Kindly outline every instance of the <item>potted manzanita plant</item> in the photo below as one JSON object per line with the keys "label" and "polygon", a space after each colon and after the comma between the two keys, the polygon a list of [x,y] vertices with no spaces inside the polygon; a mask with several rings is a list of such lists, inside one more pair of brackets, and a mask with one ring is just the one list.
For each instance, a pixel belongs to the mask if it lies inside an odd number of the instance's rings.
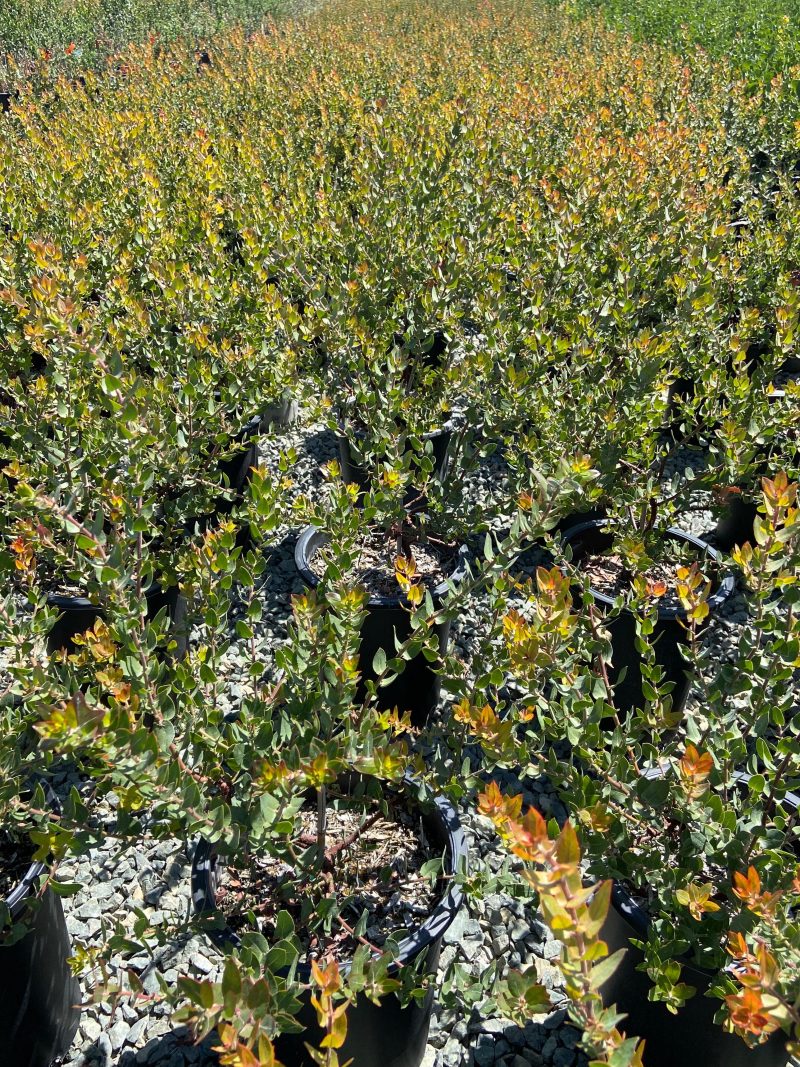
{"label": "potted manzanita plant", "polygon": [[[270,413],[258,416],[241,432],[235,410],[241,410],[241,397],[225,368],[194,362],[183,384],[167,374],[149,383],[118,365],[109,367],[94,359],[89,367],[77,358],[55,362],[30,391],[14,380],[19,393],[10,430],[9,459],[3,477],[3,526],[8,545],[18,557],[20,583],[42,590],[61,617],[52,630],[51,647],[68,647],[73,634],[85,631],[102,611],[113,569],[124,556],[139,560],[134,582],[146,598],[150,620],[164,607],[173,624],[179,653],[185,649],[184,606],[174,578],[176,557],[185,542],[239,506],[258,459],[257,440]],[[78,567],[82,552],[97,542],[105,545],[112,569]]]}
{"label": "potted manzanita plant", "polygon": [[708,535],[716,547],[728,552],[735,546],[753,541],[755,520],[761,501],[761,478],[779,468],[796,477],[800,467],[800,432],[798,428],[799,411],[796,399],[800,393],[797,377],[794,373],[777,382],[753,381],[749,377],[742,382],[741,395],[730,400],[730,410],[709,442],[712,455],[720,472],[719,483],[713,488],[712,501],[716,522]]}
{"label": "potted manzanita plant", "polygon": [[[697,687],[683,718],[663,718],[657,699],[616,722],[612,733],[597,730],[597,692],[601,715],[607,707],[602,690],[587,686],[570,664],[548,667],[562,647],[594,656],[558,572],[542,572],[524,617],[516,616],[509,627],[514,674],[524,694],[505,709],[509,723],[518,725],[516,745],[488,730],[478,714],[461,716],[473,731],[482,729],[494,761],[521,760],[531,773],[545,773],[558,789],[578,828],[587,876],[613,879],[607,920],[594,911],[589,928],[614,954],[614,965],[600,970],[590,987],[626,1016],[622,1028],[645,1039],[644,1064],[653,1067],[696,1059],[716,1065],[784,1064],[799,1045],[800,1001],[797,971],[797,909],[800,898],[798,820],[800,757],[796,724],[797,617],[800,522],[796,486],[781,473],[763,483],[763,515],[756,520],[756,541],[733,554],[745,581],[751,611],[723,662],[697,626],[711,592],[707,583],[687,583],[680,595],[687,608],[687,655]],[[545,914],[561,923],[546,878],[536,880]],[[552,674],[549,700],[539,696],[543,670]],[[570,748],[541,747],[540,736],[550,741],[569,739]],[[503,819],[505,801],[495,795],[491,803]],[[526,839],[509,835],[513,847]],[[511,822],[522,821],[517,807]]]}
{"label": "potted manzanita plant", "polygon": [[[582,602],[594,629],[610,633],[611,655],[603,660],[618,709],[623,714],[654,695],[643,640],[653,647],[661,676],[657,681],[669,687],[675,714],[679,714],[688,692],[689,681],[682,649],[686,633],[686,610],[676,592],[676,577],[683,583],[711,583],[703,611],[710,616],[729,598],[735,586],[715,548],[679,527],[683,513],[692,509],[697,494],[714,483],[714,471],[695,460],[695,466],[676,471],[676,444],[660,432],[659,384],[664,372],[664,355],[657,352],[637,368],[623,369],[618,377],[595,377],[587,402],[595,412],[606,411],[606,426],[595,435],[594,449],[590,454],[600,474],[594,490],[599,491],[602,517],[587,517],[562,532],[561,545],[550,546],[559,559],[568,558],[567,571],[575,577],[576,603]],[[713,397],[724,384],[722,376],[709,378],[706,396]]]}
{"label": "potted manzanita plant", "polygon": [[444,330],[436,330],[424,337],[407,340],[403,333],[393,333],[383,359],[366,341],[360,349],[349,347],[330,357],[328,393],[339,442],[339,456],[343,480],[357,484],[363,492],[389,466],[408,455],[413,466],[421,469],[407,491],[407,506],[414,509],[424,505],[426,499],[419,482],[428,481],[428,474],[442,480],[451,464],[460,464],[476,430],[474,412],[469,412],[472,390],[478,385],[475,359],[470,359],[468,349],[472,342],[467,338],[449,338]]}
{"label": "potted manzanita plant", "polygon": [[[451,785],[452,767],[429,771],[411,744],[414,732],[407,712],[378,709],[372,700],[357,700],[358,654],[365,599],[363,591],[343,577],[337,558],[329,560],[316,589],[294,598],[292,625],[270,671],[255,640],[258,581],[266,565],[262,552],[243,553],[232,541],[206,534],[206,555],[185,554],[181,582],[205,597],[206,634],[174,672],[182,692],[181,713],[153,731],[136,781],[130,777],[131,760],[108,760],[111,777],[126,775],[117,811],[135,813],[146,801],[152,825],[167,833],[199,838],[193,856],[192,891],[197,923],[225,958],[218,975],[204,980],[180,979],[170,996],[183,1004],[177,1018],[190,1022],[199,1038],[216,1028],[221,1052],[297,1064],[376,1063],[418,1065],[424,1052],[440,941],[461,902],[465,847],[456,812],[441,790]],[[236,627],[250,652],[248,683],[233,709],[221,697],[225,682],[218,672],[227,648],[223,598],[228,576],[240,583],[245,612]],[[548,517],[561,485],[543,482],[538,500],[527,499],[508,543],[491,552],[470,582],[470,590],[508,568],[523,538]],[[250,504],[254,526],[269,507],[267,499]],[[116,734],[132,752],[144,742],[124,730]],[[106,733],[95,738],[101,749],[119,743]],[[56,721],[45,728],[64,743]]]}
{"label": "potted manzanita plant", "polygon": [[[368,230],[361,220],[347,240],[364,250],[356,281],[335,257],[330,264],[324,294],[313,294],[309,309],[320,328],[326,355],[319,381],[327,400],[329,426],[337,435],[342,476],[364,491],[380,479],[383,470],[409,455],[412,465],[421,469],[407,487],[407,507],[423,507],[425,500],[423,489],[429,474],[441,479],[452,464],[463,465],[490,418],[501,370],[473,325],[478,282],[475,274],[476,240],[461,239],[453,249],[450,230],[433,228],[416,255],[395,246],[395,238],[379,227],[377,215],[397,213],[397,204],[381,204]],[[325,254],[338,252],[335,241]],[[358,254],[348,247],[346,259]],[[459,210],[455,203],[446,209]]]}
{"label": "potted manzanita plant", "polygon": [[[600,653],[614,702],[621,714],[655,697],[653,680],[664,695],[669,694],[674,713],[679,716],[688,695],[691,679],[684,652],[690,620],[699,626],[731,596],[734,588],[733,574],[724,572],[719,554],[706,543],[672,526],[653,535],[646,519],[632,536],[623,534],[611,519],[584,521],[564,532],[563,539],[570,557],[570,571],[576,577],[577,600],[582,600],[588,617],[598,639],[602,630],[610,634],[610,651]],[[709,592],[693,621],[689,617],[686,605],[698,586]],[[647,658],[651,650],[659,673],[654,677]]]}
{"label": "potted manzanita plant", "polygon": [[[309,513],[314,522],[299,537],[295,555],[299,572],[309,587],[317,587],[329,568],[365,592],[357,662],[360,671],[359,698],[364,699],[366,682],[380,683],[375,694],[380,707],[410,712],[414,726],[424,726],[436,705],[441,684],[435,669],[447,646],[452,615],[448,611],[437,616],[452,586],[466,579],[466,549],[451,526],[426,522],[426,514],[406,512],[398,487],[369,494],[361,508],[356,508],[355,487],[335,480],[330,483],[328,508]],[[402,488],[402,476],[393,470],[387,476]],[[397,654],[406,645],[404,657]]]}
{"label": "potted manzanita plant", "polygon": [[[216,1026],[225,1052],[253,1048],[265,1062],[330,1065],[384,1061],[406,1067],[420,1063],[424,1051],[433,995],[433,980],[442,936],[461,906],[466,847],[454,807],[437,790],[408,748],[409,717],[354,702],[363,595],[335,577],[332,565],[318,589],[295,598],[289,638],[276,657],[277,683],[267,690],[257,682],[232,714],[197,701],[174,739],[186,757],[171,761],[160,784],[174,821],[179,811],[187,832],[201,835],[192,860],[192,895],[198,924],[228,957],[222,976],[219,1006],[210,1007],[213,983],[180,979],[177,992],[186,1005],[178,1017],[192,1022],[200,1037]],[[255,554],[243,565],[259,568]],[[215,666],[206,656],[204,672]]]}
{"label": "potted manzanita plant", "polygon": [[[171,256],[149,266],[161,283],[140,288],[135,279],[110,278],[85,256],[69,253],[54,240],[31,241],[11,273],[12,283],[0,292],[4,329],[3,361],[8,370],[0,403],[8,419],[0,445],[5,532],[28,552],[36,549],[40,571],[49,556],[53,573],[36,575],[64,617],[53,643],[58,646],[92,622],[102,590],[83,588],[82,575],[69,575],[69,561],[63,553],[56,568],[51,513],[54,505],[85,528],[101,522],[104,532],[127,540],[127,552],[160,554],[160,563],[148,579],[151,617],[165,606],[176,622],[181,610],[170,575],[178,543],[230,513],[239,502],[258,457],[258,435],[291,418],[294,410],[285,393],[293,374],[293,358],[257,277],[231,289],[227,302],[209,285],[209,272],[223,269],[218,262],[179,268]],[[178,245],[192,243],[189,234],[174,235]]]}
{"label": "potted manzanita plant", "polygon": [[[442,660],[447,651],[451,622],[485,578],[470,544],[479,545],[488,528],[487,509],[464,498],[462,483],[453,476],[428,485],[426,509],[408,511],[404,491],[413,472],[406,460],[394,466],[386,464],[381,482],[357,505],[357,488],[352,484],[342,485],[337,464],[328,469],[331,476],[326,503],[316,506],[300,499],[297,509],[311,522],[298,539],[295,557],[300,574],[308,586],[316,587],[326,572],[359,586],[366,594],[360,633],[358,699],[373,694],[379,708],[409,711],[415,727],[426,725],[440,697]],[[500,555],[513,544],[517,552],[530,538],[531,525],[544,529],[553,525],[566,500],[590,480],[593,472],[565,461],[549,480],[542,477],[534,488],[538,498],[547,497],[534,520],[520,524],[519,500],[511,533],[499,547]],[[529,492],[519,497],[526,507],[534,505],[534,497]]]}
{"label": "potted manzanita plant", "polygon": [[[58,879],[58,863],[76,847],[75,829],[85,812],[73,796],[58,797],[52,786],[53,753],[39,749],[35,730],[36,708],[26,704],[24,687],[10,665],[30,654],[41,632],[42,619],[18,617],[10,597],[0,598],[0,719],[2,723],[0,807],[2,813],[0,836],[0,1018],[4,1036],[4,1060],[12,1067],[49,1067],[54,1058],[66,1053],[78,1027],[82,992],[69,964],[72,949],[60,896],[75,890]],[[36,673],[32,667],[22,663],[23,672],[29,679]]]}

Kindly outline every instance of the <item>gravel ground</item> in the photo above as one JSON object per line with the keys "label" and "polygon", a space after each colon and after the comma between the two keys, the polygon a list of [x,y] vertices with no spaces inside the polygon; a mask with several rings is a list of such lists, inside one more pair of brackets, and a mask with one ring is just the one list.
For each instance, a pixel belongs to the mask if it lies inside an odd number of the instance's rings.
{"label": "gravel ground", "polygon": [[[560,948],[529,903],[498,892],[464,910],[444,938],[441,967],[457,959],[470,975],[482,974],[495,960],[512,968],[531,963],[550,992],[552,1013],[531,1019],[524,1028],[484,1014],[475,1006],[469,1012],[435,1007],[424,1067],[524,1067],[531,1065],[581,1067],[587,1060],[576,1048],[579,1033],[566,1021],[561,978],[555,963]],[[98,939],[103,923],[121,922],[131,931],[138,914],[145,914],[153,925],[181,926],[190,914],[189,873],[192,844],[179,841],[140,842],[136,850],[120,854],[114,842],[114,810],[108,810],[104,848],[60,868],[61,877],[82,883],[86,888],[64,902],[68,925],[74,941],[90,945]],[[218,1064],[210,1039],[195,1047],[185,1029],[172,1027],[166,1008],[157,1004],[136,1009],[125,1002],[115,1010],[103,1003],[84,1007],[79,1034],[63,1063],[72,1067],[130,1067],[154,1064],[170,1067]],[[157,993],[159,975],[172,984],[181,973],[201,978],[217,972],[221,959],[210,941],[187,932],[162,948],[124,963],[138,973],[147,993]],[[297,529],[282,530],[260,593],[265,607],[258,638],[265,651],[273,650],[285,638],[290,595],[302,588],[292,558]],[[275,442],[282,448],[294,447],[299,457],[293,474],[298,492],[315,493],[323,483],[320,466],[336,455],[335,439],[326,428],[314,424],[285,431]],[[474,860],[485,860],[494,871],[505,862],[490,826],[477,816],[464,813],[464,824]],[[545,780],[521,782],[514,774],[506,771],[504,785],[547,813],[563,819],[567,814]],[[234,640],[226,664],[229,703],[233,709],[242,692],[240,666],[246,659]],[[745,609],[736,596],[726,606],[722,623],[708,634],[723,652],[727,634]],[[471,481],[471,491],[484,498],[501,475],[502,459],[495,457]],[[452,635],[466,656],[481,626],[478,605]],[[694,511],[689,527],[693,533],[708,529],[710,515]],[[271,466],[277,462],[277,449],[270,447],[263,461]]]}

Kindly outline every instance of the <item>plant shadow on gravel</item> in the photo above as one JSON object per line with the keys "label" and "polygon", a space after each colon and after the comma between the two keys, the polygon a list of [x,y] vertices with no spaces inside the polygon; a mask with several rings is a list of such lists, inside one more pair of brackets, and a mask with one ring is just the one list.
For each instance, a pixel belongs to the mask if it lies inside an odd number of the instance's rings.
{"label": "plant shadow on gravel", "polygon": [[[578,1029],[566,1026],[560,1029],[540,1022],[529,1021],[522,1027],[513,1024],[494,1030],[490,1036],[494,1041],[495,1063],[515,1067],[588,1067],[588,1058],[576,1047],[580,1036]],[[563,1011],[558,1011],[551,1017],[563,1021]],[[476,1064],[481,1062],[481,1052],[473,1059]]]}
{"label": "plant shadow on gravel", "polygon": [[304,592],[305,587],[296,565],[294,553],[300,530],[292,529],[276,544],[270,546],[266,552],[267,566],[266,572],[259,588],[259,598],[268,616],[286,619],[291,615],[291,598],[293,594]]}
{"label": "plant shadow on gravel", "polygon": [[320,428],[314,430],[304,437],[302,444],[302,450],[314,460],[321,464],[333,459],[338,459],[339,451],[336,435],[328,428]]}
{"label": "plant shadow on gravel", "polygon": [[[122,1053],[118,1060],[112,1061],[98,1060],[98,1067],[130,1067],[151,1067],[213,1067],[219,1067],[219,1055],[212,1050],[220,1040],[214,1031],[199,1044],[195,1044],[187,1027],[177,1027],[165,1034],[151,1040],[138,1052],[128,1050]],[[87,1067],[92,1063],[91,1050],[87,1054]]]}

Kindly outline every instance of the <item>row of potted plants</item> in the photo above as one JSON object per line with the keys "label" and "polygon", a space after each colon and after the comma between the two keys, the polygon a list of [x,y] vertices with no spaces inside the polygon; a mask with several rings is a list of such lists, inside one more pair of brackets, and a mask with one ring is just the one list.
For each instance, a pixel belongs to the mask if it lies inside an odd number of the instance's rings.
{"label": "row of potted plants", "polygon": [[[678,571],[677,592],[688,634],[686,657],[704,694],[689,722],[672,703],[673,686],[656,662],[659,587],[637,587],[634,603],[619,597],[610,614],[630,613],[637,628],[644,700],[622,707],[609,673],[613,641],[575,563],[538,572],[523,612],[508,608],[508,573],[524,533],[549,524],[551,507],[534,504],[479,577],[451,586],[445,604],[407,599],[411,632],[394,659],[373,659],[374,679],[363,684],[356,664],[366,599],[337,581],[350,558],[343,546],[330,562],[316,591],[295,602],[295,627],[281,654],[278,693],[255,690],[232,719],[212,703],[187,662],[178,663],[170,686],[161,688],[154,722],[133,721],[131,693],[107,684],[120,655],[117,627],[87,634],[88,656],[72,655],[69,671],[83,674],[84,696],[54,710],[36,725],[48,751],[75,756],[98,783],[123,793],[133,822],[145,806],[160,832],[204,833],[194,862],[193,900],[216,944],[235,948],[238,962],[226,965],[221,996],[211,995],[211,984],[182,980],[177,992],[192,1005],[182,1012],[203,1032],[217,1024],[232,1049],[276,1043],[277,1054],[295,1063],[312,1034],[358,1059],[383,1051],[388,1017],[363,1006],[384,1001],[401,983],[385,951],[410,964],[423,947],[428,970],[401,969],[405,1011],[395,1024],[415,1034],[398,1062],[417,1062],[423,1051],[427,1014],[419,1008],[430,1009],[437,943],[461,898],[453,886],[409,944],[365,939],[367,911],[356,917],[359,900],[338,859],[375,825],[429,795],[434,783],[461,794],[495,766],[520,766],[532,775],[548,774],[575,813],[593,873],[615,873],[613,921],[606,917],[610,881],[594,905],[588,891],[569,901],[567,924],[558,892],[582,874],[579,853],[532,811],[523,818],[518,801],[486,786],[480,803],[517,855],[528,861],[545,915],[565,939],[565,972],[590,1052],[622,1057],[617,1015],[598,1012],[597,989],[610,996],[652,1042],[646,1062],[670,1062],[684,1035],[690,1047],[708,1046],[714,1003],[692,999],[698,982],[725,994],[733,1025],[753,1043],[793,1022],[795,819],[794,671],[793,569],[796,565],[796,487],[780,477],[766,484],[759,545],[736,552],[752,597],[753,612],[728,663],[715,662],[698,638],[713,588],[693,567]],[[463,596],[491,580],[495,625],[472,669],[514,680],[520,696],[488,703],[479,675],[437,732],[440,754],[427,768],[402,740],[410,725],[408,717],[381,710],[375,689],[426,641],[441,653],[436,628]],[[214,906],[219,885],[252,871],[255,856],[276,855],[291,867],[289,876],[266,876],[252,903],[266,917],[245,934],[220,923]],[[491,990],[505,1014],[522,1020],[544,1007],[548,997],[530,975],[510,975]],[[208,534],[206,540],[211,571],[253,581],[260,565],[254,553],[243,564],[234,540]],[[455,876],[462,853],[454,808],[442,802],[428,832],[445,857],[445,875]],[[465,780],[438,763],[476,739],[483,749],[481,769]],[[657,996],[655,1008],[644,989],[632,994],[635,960],[626,944],[632,930],[640,939]],[[599,936],[621,949],[624,981],[616,983],[587,946]],[[302,989],[332,999],[301,1040],[285,1036],[311,1020]],[[64,815],[40,837],[48,850],[64,848],[74,833]],[[669,1027],[657,1001],[688,1010],[699,1030]],[[323,948],[344,953],[324,970],[292,971],[291,960],[327,956]],[[331,841],[326,825],[355,807],[355,830]],[[708,1056],[762,1062],[730,1039]],[[764,1044],[763,1062],[787,1062],[785,1038]],[[162,707],[180,695],[181,712],[162,734]],[[398,795],[368,786],[374,776],[406,785]],[[353,1030],[334,1009],[352,1001]],[[354,983],[340,974],[354,950]],[[628,1062],[636,1062],[638,1044],[627,1042]],[[567,757],[549,743],[570,741]],[[326,896],[338,890],[341,914]]]}
{"label": "row of potted plants", "polygon": [[[262,39],[221,38],[202,74],[191,52],[143,56],[132,76],[28,100],[13,111],[2,166],[31,180],[4,190],[2,325],[5,364],[2,511],[6,587],[1,634],[11,660],[3,685],[6,846],[36,864],[8,897],[7,937],[33,951],[25,926],[52,911],[61,955],[43,978],[63,977],[46,1026],[23,1016],[19,992],[6,996],[18,1062],[44,1064],[68,1043],[77,1023],[58,903],[58,861],[98,839],[94,817],[113,796],[118,835],[129,843],[160,835],[194,841],[193,920],[226,955],[219,982],[184,979],[163,992],[201,1037],[214,1028],[231,1062],[418,1064],[424,1049],[441,937],[465,897],[483,891],[495,875],[467,868],[455,804],[476,802],[525,864],[525,878],[564,945],[562,967],[586,1049],[603,1063],[675,1062],[681,1030],[662,1027],[661,1003],[714,1032],[699,1006],[727,1003],[730,1022],[757,1050],[726,1034],[716,1062],[786,1062],[786,1032],[796,1026],[795,672],[796,485],[796,406],[790,375],[797,304],[790,251],[797,206],[789,189],[766,203],[730,141],[729,108],[750,119],[741,86],[712,64],[687,72],[665,52],[637,49],[554,11],[514,12],[513,27],[448,8],[434,25],[423,7],[407,4],[356,23],[336,8]],[[287,384],[339,435],[340,461],[314,500],[293,493],[291,454],[259,472],[254,447],[275,448],[267,427],[288,418]],[[749,613],[728,663],[706,642],[704,624],[733,594],[729,560],[670,524],[710,490],[721,520],[745,496],[745,529],[715,531],[732,556]],[[258,646],[259,588],[279,529],[310,525],[296,546],[302,594],[287,639],[276,652]],[[486,780],[497,765],[550,777],[578,829],[549,827]],[[523,1021],[550,1003],[532,974],[484,975],[485,1004]],[[469,662],[447,640],[454,620],[479,602],[489,610]],[[222,698],[231,626],[248,660],[234,713]],[[137,950],[121,929],[77,955],[101,970],[104,957]],[[624,922],[636,933],[653,991],[629,998],[636,960]],[[82,785],[53,807],[34,774],[56,784],[67,772]],[[519,570],[541,542],[552,557],[529,582]],[[484,465],[496,476],[483,496],[464,490]],[[151,1002],[137,985],[106,994]],[[431,71],[429,53],[460,59]],[[175,937],[168,923],[145,939]],[[245,613],[230,619],[231,590]],[[478,742],[480,766],[463,763]]]}

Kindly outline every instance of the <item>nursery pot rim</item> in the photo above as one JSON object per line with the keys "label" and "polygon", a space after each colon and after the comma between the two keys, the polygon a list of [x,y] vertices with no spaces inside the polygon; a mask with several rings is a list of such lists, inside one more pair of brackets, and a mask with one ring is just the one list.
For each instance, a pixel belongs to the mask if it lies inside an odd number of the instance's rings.
{"label": "nursery pot rim", "polygon": [[[638,938],[647,939],[651,923],[651,919],[645,908],[638,904],[624,883],[615,878],[612,882],[611,903],[615,910],[629,925]],[[691,961],[686,952],[680,959],[683,967],[707,980],[711,979],[717,972],[701,966]],[[661,765],[644,768],[642,773],[644,778],[655,779],[663,777],[668,768]],[[735,783],[745,785],[753,778],[750,773],[742,771],[734,771],[732,776]],[[795,808],[800,808],[800,795],[787,791],[783,799]]]}
{"label": "nursery pot rim", "polygon": [[[26,872],[5,898],[4,902],[10,911],[12,919],[18,918],[25,906],[30,895],[34,890],[39,879],[48,869],[48,864],[41,861],[33,861],[29,866]],[[61,806],[57,796],[49,782],[38,777],[31,783],[31,790],[37,784],[41,785],[44,791],[46,803],[56,815],[60,812]]]}
{"label": "nursery pot rim", "polygon": [[[433,440],[448,433],[454,433],[466,423],[465,417],[460,412],[451,412],[448,419],[433,429],[420,434],[407,434],[407,436],[416,436],[424,441]],[[353,422],[338,418],[337,424],[340,434],[349,440],[351,434],[355,439],[364,439],[367,431],[359,430]]]}
{"label": "nursery pot rim", "polygon": [[4,901],[14,919],[18,918],[24,907],[30,895],[34,890],[39,879],[48,869],[47,865],[40,861],[32,862],[24,875],[8,895]]}
{"label": "nursery pot rim", "polygon": [[[316,588],[322,580],[309,566],[311,559],[316,551],[330,540],[329,535],[318,527],[308,526],[301,533],[296,543],[294,555],[296,566],[305,583],[312,588]],[[435,602],[442,599],[448,591],[449,585],[461,582],[465,578],[467,561],[470,553],[467,545],[462,545],[457,550],[454,569],[446,579],[429,591]],[[367,606],[371,608],[384,607],[411,607],[410,601],[403,595],[393,596],[370,594]]]}
{"label": "nursery pot rim", "polygon": [[[73,595],[48,592],[46,596],[47,606],[63,611],[68,610],[85,610],[89,609],[97,610],[103,606],[93,601],[89,597],[82,595]],[[162,586],[159,581],[153,580],[142,592],[145,598],[166,591],[171,588],[178,588],[173,586]]]}
{"label": "nursery pot rim", "polygon": [[[719,565],[722,561],[722,554],[707,542],[677,527],[671,526],[660,532],[663,537],[688,543]],[[731,570],[726,570],[720,575],[716,589],[712,588],[712,592],[708,600],[709,607],[712,611],[717,609],[734,594],[736,582],[735,576]],[[561,537],[562,542],[569,544],[586,531],[603,531],[605,527],[614,526],[610,519],[604,518],[587,520],[577,524],[564,531]],[[658,618],[664,620],[674,620],[685,616],[686,612],[682,607],[668,608],[658,605]],[[616,599],[600,592],[590,582],[590,590],[595,600],[606,607],[612,607]]]}
{"label": "nursery pot rim", "polygon": [[[459,885],[450,878],[444,893],[433,906],[428,917],[399,944],[397,957],[389,966],[390,973],[394,973],[407,962],[414,959],[444,935],[455,919],[464,902],[464,893]],[[196,915],[222,914],[217,909],[214,878],[217,856],[217,845],[201,836],[197,842],[192,864],[191,877],[192,905]],[[444,795],[436,794],[431,799],[430,815],[439,818],[447,840],[444,870],[446,874],[455,874],[460,867],[466,871],[468,859],[468,846],[456,808]],[[228,926],[215,930],[206,930],[207,934],[218,947],[231,946],[235,948],[242,944],[239,935]],[[311,974],[310,963],[300,959],[295,970],[302,981],[309,981]],[[403,785],[413,787],[418,783],[410,773],[405,773]],[[340,968],[344,976],[348,974],[352,964],[352,960],[345,960]]]}

